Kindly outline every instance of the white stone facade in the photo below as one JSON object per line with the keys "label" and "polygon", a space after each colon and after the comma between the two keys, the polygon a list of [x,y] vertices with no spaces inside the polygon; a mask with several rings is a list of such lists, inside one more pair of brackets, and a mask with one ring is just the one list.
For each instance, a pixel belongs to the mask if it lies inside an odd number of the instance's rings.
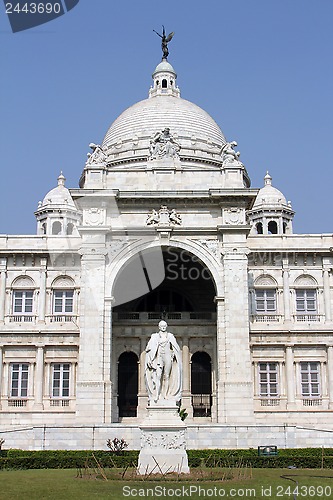
{"label": "white stone facade", "polygon": [[[165,62],[154,71],[150,98],[126,110],[111,126],[101,146],[93,144],[78,189],[66,189],[64,175],[59,175],[58,186],[47,194],[36,210],[37,236],[0,236],[0,436],[6,440],[6,446],[33,449],[105,449],[107,438],[124,438],[132,449],[140,449],[140,429],[147,415],[147,394],[144,381],[144,350],[161,317],[166,319],[181,348],[183,371],[182,407],[187,413],[185,432],[186,448],[243,448],[275,443],[280,447],[333,445],[333,330],[332,303],[333,235],[296,235],[292,233],[293,211],[281,193],[273,187],[268,173],[262,190],[252,189],[246,169],[216,123],[203,110],[181,98],[172,66]],[[158,134],[167,129],[162,146]]]}

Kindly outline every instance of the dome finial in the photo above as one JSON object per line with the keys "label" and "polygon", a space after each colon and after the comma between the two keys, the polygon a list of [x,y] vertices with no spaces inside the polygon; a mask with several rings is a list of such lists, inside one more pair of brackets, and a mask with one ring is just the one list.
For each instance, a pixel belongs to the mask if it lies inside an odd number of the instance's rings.
{"label": "dome finial", "polygon": [[265,178],[264,176],[264,181],[265,185],[272,185],[272,177],[270,175],[268,169],[266,172]]}
{"label": "dome finial", "polygon": [[62,171],[61,171],[59,176],[57,180],[58,180],[58,186],[63,185],[64,187],[66,179],[64,176]]}
{"label": "dome finial", "polygon": [[155,30],[152,30],[161,38],[162,56],[162,61],[165,60],[167,60],[168,54],[169,56],[168,43],[170,42],[174,35],[174,32],[172,32],[167,36],[166,37],[164,25],[162,25],[163,30],[162,35],[160,34]]}

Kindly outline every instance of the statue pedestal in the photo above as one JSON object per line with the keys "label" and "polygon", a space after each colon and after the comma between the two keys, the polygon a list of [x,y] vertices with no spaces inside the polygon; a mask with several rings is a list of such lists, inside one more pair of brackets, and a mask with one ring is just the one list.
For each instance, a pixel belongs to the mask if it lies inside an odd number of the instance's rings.
{"label": "statue pedestal", "polygon": [[170,402],[160,403],[157,406],[148,406],[148,416],[140,427],[141,431],[141,449],[138,461],[138,474],[142,475],[151,474],[163,474],[171,472],[182,473],[189,473],[188,460],[186,449],[186,426],[181,420],[178,414],[178,408],[174,405],[170,406]]}

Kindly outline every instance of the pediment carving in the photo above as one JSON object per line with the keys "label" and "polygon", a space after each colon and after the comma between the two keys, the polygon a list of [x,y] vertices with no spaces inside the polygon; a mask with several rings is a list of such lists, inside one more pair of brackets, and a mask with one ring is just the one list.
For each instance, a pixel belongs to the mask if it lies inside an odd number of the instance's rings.
{"label": "pediment carving", "polygon": [[60,276],[55,279],[52,284],[52,288],[74,288],[75,284],[72,278],[71,278],[67,276]]}
{"label": "pediment carving", "polygon": [[15,288],[35,288],[36,286],[34,281],[31,277],[27,276],[20,276],[13,280],[12,287]]}

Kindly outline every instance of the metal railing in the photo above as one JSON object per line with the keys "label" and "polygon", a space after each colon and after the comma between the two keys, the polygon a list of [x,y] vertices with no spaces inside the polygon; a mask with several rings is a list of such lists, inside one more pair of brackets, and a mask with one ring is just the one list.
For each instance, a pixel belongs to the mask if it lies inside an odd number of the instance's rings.
{"label": "metal railing", "polygon": [[166,320],[187,320],[210,321],[214,321],[216,318],[216,313],[210,312],[169,312],[164,315],[160,312],[143,312],[121,311],[113,312],[113,316],[115,320],[122,321],[154,320],[155,321],[161,320],[162,318]]}

